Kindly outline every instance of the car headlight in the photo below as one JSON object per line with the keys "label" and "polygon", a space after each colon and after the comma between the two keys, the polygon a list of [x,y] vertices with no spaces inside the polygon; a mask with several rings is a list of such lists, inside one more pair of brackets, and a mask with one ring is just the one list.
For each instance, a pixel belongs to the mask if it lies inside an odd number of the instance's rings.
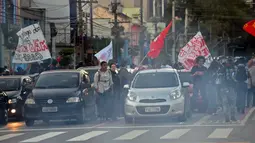
{"label": "car headlight", "polygon": [[176,90],[170,93],[170,99],[175,100],[180,98],[181,96],[181,94],[179,90]]}
{"label": "car headlight", "polygon": [[15,97],[14,99],[10,99],[8,100],[8,104],[12,104],[17,103],[17,99]]}
{"label": "car headlight", "polygon": [[35,104],[35,100],[31,98],[27,98],[25,102],[25,104],[31,104],[29,105],[34,104]]}
{"label": "car headlight", "polygon": [[66,103],[75,103],[80,102],[80,98],[78,97],[71,97],[67,99]]}
{"label": "car headlight", "polygon": [[127,96],[127,98],[131,101],[136,101],[137,97],[137,95],[135,93],[131,92],[129,92]]}

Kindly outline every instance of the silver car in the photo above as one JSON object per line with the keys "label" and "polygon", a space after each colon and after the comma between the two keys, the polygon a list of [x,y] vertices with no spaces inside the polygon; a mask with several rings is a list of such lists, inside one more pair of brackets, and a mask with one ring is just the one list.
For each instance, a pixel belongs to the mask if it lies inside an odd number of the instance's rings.
{"label": "silver car", "polygon": [[169,68],[165,69],[153,69],[141,71],[135,76],[132,82],[130,88],[129,85],[125,85],[124,88],[129,88],[128,94],[125,103],[125,119],[126,123],[131,123],[135,118],[162,117],[175,117],[177,116],[180,121],[186,121],[189,108],[186,104],[189,99],[185,97],[189,97],[187,88],[185,88],[189,86],[189,83],[181,83],[179,76],[176,70]]}

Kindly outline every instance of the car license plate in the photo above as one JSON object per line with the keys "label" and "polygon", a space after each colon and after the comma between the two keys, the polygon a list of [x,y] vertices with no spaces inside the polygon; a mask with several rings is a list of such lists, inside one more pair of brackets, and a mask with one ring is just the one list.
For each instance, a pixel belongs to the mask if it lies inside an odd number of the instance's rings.
{"label": "car license plate", "polygon": [[146,107],[145,110],[145,112],[160,112],[161,110],[161,108],[159,107]]}
{"label": "car license plate", "polygon": [[56,107],[43,107],[42,110],[42,112],[57,112],[58,110],[58,108]]}

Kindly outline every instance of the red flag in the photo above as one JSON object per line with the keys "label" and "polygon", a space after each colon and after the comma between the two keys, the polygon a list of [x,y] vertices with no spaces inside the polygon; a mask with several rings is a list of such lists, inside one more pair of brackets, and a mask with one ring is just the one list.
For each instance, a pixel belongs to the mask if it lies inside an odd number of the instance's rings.
{"label": "red flag", "polygon": [[148,54],[148,57],[153,58],[157,58],[159,55],[161,51],[161,50],[164,46],[164,40],[172,25],[172,20],[167,27],[151,42],[150,46],[150,50]]}
{"label": "red flag", "polygon": [[250,21],[243,26],[243,28],[245,31],[253,36],[255,36],[255,20],[252,20]]}

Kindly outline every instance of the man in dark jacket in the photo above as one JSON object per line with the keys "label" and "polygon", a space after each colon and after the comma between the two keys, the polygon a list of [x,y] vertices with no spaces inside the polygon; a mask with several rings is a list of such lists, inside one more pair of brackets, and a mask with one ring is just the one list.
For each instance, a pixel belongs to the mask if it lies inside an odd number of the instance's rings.
{"label": "man in dark jacket", "polygon": [[120,101],[119,103],[120,99],[120,80],[119,76],[117,72],[116,64],[115,63],[111,63],[110,66],[110,70],[112,74],[113,86],[113,92],[112,101],[113,115],[112,119],[117,119],[115,118],[119,115]]}
{"label": "man in dark jacket", "polygon": [[240,58],[237,63],[237,69],[235,77],[237,83],[236,85],[237,101],[236,103],[237,107],[237,111],[244,114],[245,112],[245,107],[246,95],[248,91],[247,84],[246,82],[248,78],[248,70],[246,68],[245,64],[245,60],[244,58]]}
{"label": "man in dark jacket", "polygon": [[200,94],[206,102],[207,98],[206,97],[206,81],[205,77],[207,69],[204,65],[205,61],[205,58],[202,56],[198,56],[196,59],[196,65],[194,65],[191,71],[191,73],[193,77],[193,85],[194,83],[193,92],[193,100],[197,100],[196,99],[198,96],[200,91]]}

